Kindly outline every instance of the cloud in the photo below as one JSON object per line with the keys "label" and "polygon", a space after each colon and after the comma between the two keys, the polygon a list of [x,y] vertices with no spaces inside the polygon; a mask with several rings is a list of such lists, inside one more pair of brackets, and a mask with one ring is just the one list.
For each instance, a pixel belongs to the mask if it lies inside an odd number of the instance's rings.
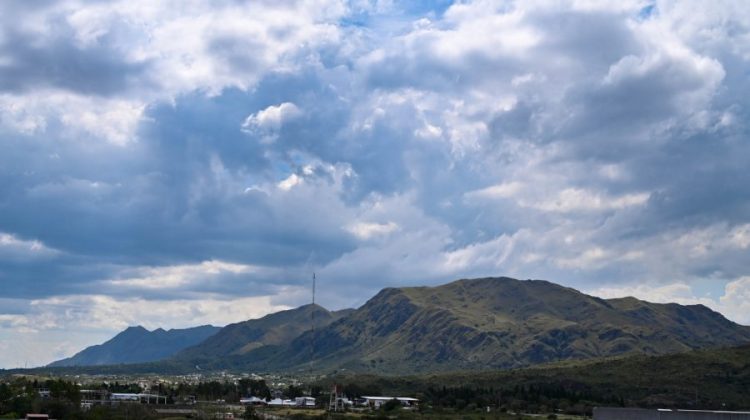
{"label": "cloud", "polygon": [[199,264],[163,267],[145,268],[135,269],[133,273],[125,273],[117,278],[105,281],[107,284],[117,288],[150,289],[177,289],[193,286],[198,282],[216,281],[216,277],[224,275],[238,275],[250,273],[256,270],[253,266],[228,263],[220,261],[205,261]]}
{"label": "cloud", "polygon": [[47,247],[41,242],[37,240],[26,240],[20,239],[13,235],[0,232],[0,254],[5,259],[42,259],[52,257],[58,254],[59,251]]}
{"label": "cloud", "polygon": [[300,117],[303,112],[294,104],[289,102],[285,102],[276,106],[271,106],[247,117],[242,125],[242,130],[248,133],[260,135],[262,141],[267,142],[274,141],[278,135],[277,133],[285,123]]}
{"label": "cloud", "polygon": [[356,236],[361,239],[369,239],[376,236],[386,235],[399,229],[399,226],[393,222],[381,223],[359,222],[348,227],[347,230]]}
{"label": "cloud", "polygon": [[[643,2],[519,1],[418,2],[270,1],[227,1],[185,6],[174,2],[2,2],[0,13],[0,280],[4,290],[1,334],[5,339],[54,346],[39,333],[11,332],[33,326],[68,326],[69,337],[58,336],[61,351],[70,351],[105,335],[75,313],[107,319],[101,307],[126,301],[146,311],[159,302],[164,328],[183,324],[181,306],[205,309],[199,319],[219,323],[305,302],[310,271],[316,271],[326,287],[321,302],[333,307],[355,306],[384,286],[433,284],[461,277],[497,275],[547,279],[585,290],[632,290],[643,298],[711,300],[713,307],[740,321],[748,265],[750,189],[747,99],[750,95],[747,10],[733,3],[657,2],[649,10]],[[251,299],[260,310],[220,315],[220,300]],[[0,358],[0,367],[19,363],[18,357]],[[126,312],[128,322],[143,323],[137,312]],[[51,310],[29,309],[32,302],[45,302]],[[108,335],[123,325],[109,324]]]}

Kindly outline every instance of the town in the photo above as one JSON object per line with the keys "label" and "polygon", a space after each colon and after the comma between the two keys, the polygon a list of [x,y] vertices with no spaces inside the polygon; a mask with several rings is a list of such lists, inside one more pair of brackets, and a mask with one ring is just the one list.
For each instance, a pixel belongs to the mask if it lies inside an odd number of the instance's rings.
{"label": "town", "polygon": [[0,418],[54,419],[59,418],[115,418],[119,415],[141,418],[207,418],[211,419],[313,417],[330,412],[342,414],[347,413],[369,414],[373,413],[418,410],[419,399],[411,397],[372,395],[357,395],[358,391],[335,385],[328,390],[318,385],[307,386],[304,381],[311,383],[309,377],[298,378],[284,375],[233,374],[220,372],[213,374],[198,374],[171,376],[77,375],[54,378],[31,375],[14,375],[0,381]]}

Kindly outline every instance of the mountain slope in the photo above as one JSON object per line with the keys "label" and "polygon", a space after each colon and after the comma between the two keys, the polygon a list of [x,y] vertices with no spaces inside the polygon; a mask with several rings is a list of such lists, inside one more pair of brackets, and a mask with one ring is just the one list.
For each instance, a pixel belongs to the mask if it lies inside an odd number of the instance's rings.
{"label": "mountain slope", "polygon": [[79,366],[84,366],[135,363],[155,361],[166,358],[173,355],[179,351],[202,341],[219,331],[219,327],[206,325],[187,329],[173,329],[166,331],[160,328],[153,331],[149,331],[140,326],[128,328],[103,344],[89,347],[71,357],[51,363],[48,367]]}
{"label": "mountain slope", "polygon": [[[595,406],[609,406],[623,403],[627,406],[663,408],[743,410],[750,408],[750,344],[737,347],[699,350],[658,356],[636,355],[625,357],[560,362],[519,369],[497,371],[463,372],[409,376],[341,375],[325,379],[320,384],[323,389],[330,388],[331,384],[356,384],[356,389],[373,390],[386,395],[424,395],[424,403],[436,406],[451,402],[451,397],[481,406],[492,400],[500,404],[518,404],[520,399],[531,404],[562,407],[579,411],[588,411]],[[523,391],[536,388],[537,393]]]}
{"label": "mountain slope", "polygon": [[329,311],[319,305],[305,305],[298,308],[270,314],[261,318],[228,325],[211,337],[203,342],[179,352],[175,357],[176,359],[200,361],[218,357],[243,355],[263,346],[287,344],[309,329],[314,315],[316,328],[321,328],[351,313],[353,310],[345,310],[334,312]]}
{"label": "mountain slope", "polygon": [[[737,345],[750,342],[750,328],[733,323],[702,305],[653,304],[632,298],[605,300],[545,281],[533,280],[523,281],[507,278],[487,278],[471,280],[461,280],[438,287],[386,288],[352,314],[317,331],[315,338],[315,365],[322,369],[346,368],[350,370],[394,373],[518,367],[560,360],[593,358],[633,353],[664,354],[709,347]],[[311,338],[308,331],[283,348],[259,348],[244,355],[241,366],[271,369],[293,369],[309,362]]]}

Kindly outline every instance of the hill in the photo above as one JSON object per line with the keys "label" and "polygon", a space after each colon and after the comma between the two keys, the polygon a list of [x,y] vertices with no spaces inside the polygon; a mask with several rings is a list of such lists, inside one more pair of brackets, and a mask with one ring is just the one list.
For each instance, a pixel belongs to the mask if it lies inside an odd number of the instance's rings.
{"label": "hill", "polygon": [[430,405],[456,408],[491,405],[496,407],[531,412],[559,411],[591,415],[591,407],[606,405],[637,407],[748,410],[750,406],[750,345],[737,347],[689,351],[684,353],[654,356],[640,355],[612,358],[559,362],[512,370],[463,373],[448,373],[394,377],[367,375],[341,375],[327,379],[321,384],[324,390],[330,388],[330,383],[336,382],[353,394],[368,393],[391,395],[417,395]]}
{"label": "hill", "polygon": [[[750,328],[736,324],[703,305],[654,304],[633,298],[603,300],[547,281],[533,280],[521,281],[509,278],[484,278],[458,281],[436,287],[387,288],[383,290],[356,311],[316,332],[314,353],[315,365],[322,370],[346,369],[361,372],[376,372],[392,374],[438,371],[506,369],[564,360],[575,360],[640,353],[653,355],[682,352],[702,348],[732,346],[750,342]],[[310,360],[310,333],[306,332],[287,345],[260,347],[239,357],[221,361],[217,366],[259,369],[295,370]]]}
{"label": "hill", "polygon": [[47,366],[51,367],[84,366],[105,365],[138,363],[155,361],[167,358],[186,348],[202,341],[219,331],[219,327],[206,325],[187,329],[171,329],[167,331],[160,328],[153,331],[149,331],[141,326],[129,327],[105,343],[89,347],[71,357],[54,362]]}
{"label": "hill", "polygon": [[206,359],[221,357],[243,355],[262,347],[270,345],[281,345],[289,343],[306,331],[310,330],[312,319],[314,319],[316,328],[320,329],[341,318],[350,314],[354,310],[346,310],[331,312],[320,306],[308,304],[297,308],[270,314],[258,319],[253,319],[228,325],[206,340],[196,345],[183,350],[175,355],[175,359],[200,361]]}

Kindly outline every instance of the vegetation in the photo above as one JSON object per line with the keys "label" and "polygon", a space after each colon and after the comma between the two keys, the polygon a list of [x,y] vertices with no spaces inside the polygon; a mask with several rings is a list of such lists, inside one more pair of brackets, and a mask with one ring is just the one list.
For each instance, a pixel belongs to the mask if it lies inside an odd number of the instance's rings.
{"label": "vegetation", "polygon": [[208,340],[183,350],[174,357],[179,360],[187,360],[200,363],[212,359],[234,355],[241,355],[246,354],[255,349],[269,345],[280,345],[289,342],[310,328],[311,318],[315,320],[316,328],[321,328],[351,313],[352,309],[332,312],[318,305],[305,305],[298,308],[273,313],[258,319],[253,319],[228,325]]}
{"label": "vegetation", "polygon": [[[750,409],[750,344],[741,347],[695,351],[678,354],[655,356],[642,355],[586,361],[570,361],[514,370],[478,372],[459,372],[396,377],[361,374],[340,375],[322,380],[313,387],[315,397],[324,402],[327,396],[325,392],[334,382],[341,385],[345,394],[351,398],[369,395],[412,396],[421,401],[419,410],[404,410],[394,401],[386,403],[379,411],[347,415],[368,418],[419,418],[516,419],[520,413],[545,417],[549,420],[567,420],[567,416],[590,416],[593,406],[628,406],[670,408],[745,410]],[[36,380],[16,377],[0,384],[0,417],[21,417],[27,412],[42,412],[61,419],[152,418],[148,408],[137,404],[126,404],[116,407],[94,407],[86,411],[80,409],[81,393],[78,385],[60,379]],[[302,394],[302,388],[291,385],[275,392],[262,380],[243,379],[235,383],[214,381],[172,386],[161,385],[151,392],[167,395],[169,403],[178,403],[191,395],[200,401],[224,401],[235,404],[241,396],[252,395],[268,398],[280,390],[284,398],[293,398]],[[140,392],[138,385],[116,383],[86,387],[114,392]],[[319,410],[292,410],[289,418],[317,418],[323,413]],[[257,418],[259,413],[251,408],[244,413],[245,418]],[[40,389],[49,390],[49,396],[42,398]]]}
{"label": "vegetation", "polygon": [[418,398],[429,407],[473,412],[488,407],[505,412],[589,414],[593,406],[626,406],[672,408],[750,410],[750,345],[740,347],[697,351],[663,356],[636,356],[581,362],[565,362],[517,370],[486,372],[467,372],[401,377],[390,377],[367,375],[339,376],[324,382],[323,386],[330,386],[331,382],[343,383],[345,392],[354,397],[367,394],[410,395]]}
{"label": "vegetation", "polygon": [[[316,368],[323,373],[339,370],[399,375],[421,372],[444,372],[458,370],[508,369],[564,360],[579,360],[633,354],[667,354],[720,346],[732,346],[750,342],[750,328],[736,324],[702,305],[655,304],[632,298],[606,300],[586,295],[578,291],[548,282],[536,280],[521,281],[508,278],[487,278],[457,281],[436,287],[391,288],[383,290],[356,311],[315,331],[313,355]],[[202,368],[259,371],[294,371],[308,364],[311,356],[311,332],[307,331],[289,342],[257,347],[247,352],[219,358],[206,356],[201,362]]]}

